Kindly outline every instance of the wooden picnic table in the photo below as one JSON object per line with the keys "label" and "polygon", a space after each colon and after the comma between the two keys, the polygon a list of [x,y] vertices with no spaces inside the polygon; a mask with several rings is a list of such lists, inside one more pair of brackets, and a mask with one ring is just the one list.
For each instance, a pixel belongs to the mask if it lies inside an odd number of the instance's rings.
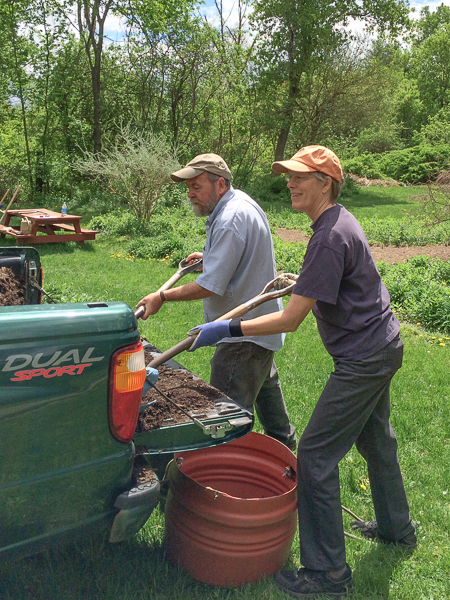
{"label": "wooden picnic table", "polygon": [[[43,208],[37,209],[22,209],[8,210],[5,217],[4,223],[0,225],[0,234],[2,238],[6,235],[10,235],[16,238],[18,244],[31,244],[73,241],[83,244],[87,240],[94,240],[98,231],[85,229],[80,228],[81,216],[60,213]],[[10,225],[11,218],[18,217],[31,223],[31,229],[29,232],[21,231],[21,225]],[[62,231],[66,233],[56,233]],[[46,235],[38,235],[38,233],[44,234]]]}

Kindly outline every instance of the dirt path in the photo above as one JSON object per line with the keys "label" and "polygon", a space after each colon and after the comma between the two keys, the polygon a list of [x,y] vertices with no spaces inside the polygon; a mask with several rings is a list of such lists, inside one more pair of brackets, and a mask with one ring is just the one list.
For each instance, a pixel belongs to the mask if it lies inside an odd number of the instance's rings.
{"label": "dirt path", "polygon": [[[382,261],[390,263],[401,262],[416,255],[427,255],[433,258],[440,258],[445,261],[450,260],[450,246],[436,245],[430,245],[426,246],[406,246],[402,247],[386,246],[370,246],[375,262]],[[291,229],[279,228],[277,233],[284,241],[295,242],[301,241],[307,243],[309,239],[303,232]]]}

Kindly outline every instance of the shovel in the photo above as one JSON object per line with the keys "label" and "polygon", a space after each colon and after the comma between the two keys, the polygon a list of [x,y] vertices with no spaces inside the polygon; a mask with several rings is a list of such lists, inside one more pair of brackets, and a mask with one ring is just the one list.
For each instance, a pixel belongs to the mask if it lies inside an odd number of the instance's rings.
{"label": "shovel", "polygon": [[[199,270],[202,265],[202,258],[194,260],[191,264],[187,264],[187,259],[185,258],[180,261],[177,271],[155,292],[165,291],[170,288],[180,279],[187,274]],[[137,319],[141,318],[145,311],[145,308],[142,306],[134,312]]]}
{"label": "shovel", "polygon": [[[246,314],[251,310],[269,300],[274,299],[290,294],[295,284],[298,275],[287,273],[282,273],[266,284],[261,293],[218,318],[216,321],[237,318]],[[146,366],[156,368],[168,360],[179,354],[191,346],[195,336],[191,335],[186,338],[171,348],[159,355]]]}
{"label": "shovel", "polygon": [[[3,213],[0,219],[0,225],[4,221],[6,216],[18,193],[21,188],[20,184],[15,191],[13,196],[10,201],[6,209]],[[2,203],[6,196],[9,191],[8,189],[8,191],[3,198]]]}

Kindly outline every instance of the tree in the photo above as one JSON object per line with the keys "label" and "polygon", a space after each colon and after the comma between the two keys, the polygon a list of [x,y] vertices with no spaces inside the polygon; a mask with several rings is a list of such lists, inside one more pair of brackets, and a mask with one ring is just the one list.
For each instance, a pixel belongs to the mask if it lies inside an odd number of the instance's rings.
{"label": "tree", "polygon": [[182,14],[191,6],[193,0],[135,0],[131,2],[124,0],[76,0],[77,25],[79,34],[89,62],[92,84],[93,112],[93,131],[94,153],[100,153],[102,149],[102,67],[103,51],[105,43],[105,25],[107,17],[111,14],[121,16],[126,19],[131,27],[158,32],[164,31],[168,21]]}
{"label": "tree", "polygon": [[162,136],[143,136],[128,126],[120,127],[120,133],[112,149],[105,149],[100,155],[86,151],[83,158],[75,161],[74,166],[80,173],[99,182],[113,195],[125,202],[138,217],[149,220],[154,211],[161,196],[162,189],[171,181],[170,173],[177,170],[180,166],[173,153]]}
{"label": "tree", "polygon": [[411,63],[411,74],[416,81],[422,101],[423,101],[428,115],[434,115],[442,108],[450,103],[450,23],[445,23],[437,29],[434,33],[430,35],[418,46],[413,49]]}
{"label": "tree", "polygon": [[33,174],[31,158],[30,142],[28,130],[28,117],[26,108],[27,100],[27,81],[26,68],[29,60],[30,50],[30,44],[26,37],[19,31],[23,20],[28,21],[27,14],[27,7],[18,2],[10,0],[0,4],[0,14],[2,18],[3,30],[8,42],[9,56],[6,58],[7,52],[3,53],[6,64],[6,70],[9,71],[10,79],[9,100],[15,97],[19,100],[22,119],[23,133],[25,145],[29,185],[31,194],[33,191]]}
{"label": "tree", "polygon": [[258,52],[260,63],[260,77],[265,81],[272,79],[285,90],[279,106],[278,129],[274,158],[279,161],[283,158],[291,127],[305,94],[304,89],[305,76],[313,70],[317,61],[324,60],[329,53],[335,51],[351,35],[343,28],[348,25],[351,18],[361,20],[369,27],[387,28],[395,33],[407,20],[407,0],[382,0],[382,2],[345,0],[331,3],[325,0],[255,0],[252,21],[258,35]]}

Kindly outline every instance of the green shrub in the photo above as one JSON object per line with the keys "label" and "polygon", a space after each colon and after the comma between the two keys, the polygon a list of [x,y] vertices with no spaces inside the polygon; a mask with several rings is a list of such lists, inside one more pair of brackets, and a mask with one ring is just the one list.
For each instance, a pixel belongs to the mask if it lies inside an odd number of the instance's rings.
{"label": "green shrub", "polygon": [[115,212],[93,217],[89,223],[89,228],[94,229],[106,234],[122,236],[131,235],[151,235],[152,226],[149,222],[129,212]]}
{"label": "green shrub", "polygon": [[402,263],[398,263],[390,265],[383,262],[378,263],[378,269],[389,292],[392,306],[402,320],[420,324],[424,329],[445,333],[450,333],[450,264],[440,259],[431,259],[425,256],[416,256]]}
{"label": "green shrub", "polygon": [[[349,177],[345,177],[343,185],[342,185],[339,197],[340,198],[350,198],[360,193],[360,188],[358,187],[353,179]],[[338,200],[339,203],[339,198]]]}
{"label": "green shrub", "polygon": [[375,155],[369,154],[362,154],[360,156],[342,161],[342,166],[345,172],[354,174],[362,177],[366,177],[370,179],[383,179],[386,175],[381,172],[379,163]]}
{"label": "green shrub", "polygon": [[284,207],[279,210],[272,204],[263,204],[263,208],[265,212],[272,230],[279,228],[297,229],[310,235],[312,232],[310,228],[311,219],[306,214],[294,211],[290,208]]}
{"label": "green shrub", "polygon": [[424,143],[410,148],[377,154],[364,154],[356,158],[343,161],[343,168],[347,172],[372,179],[380,179],[391,178],[406,183],[424,183],[436,177],[439,172],[449,166],[450,144],[434,144]]}
{"label": "green shrub", "polygon": [[408,245],[423,246],[429,244],[446,244],[449,240],[448,228],[445,223],[434,227],[428,227],[417,220],[409,220],[407,221],[395,219],[383,218],[385,219],[360,219],[360,223],[370,244],[375,244],[401,246]]}
{"label": "green shrub", "polygon": [[114,196],[127,205],[130,211],[148,220],[155,211],[164,190],[171,181],[170,173],[180,167],[173,150],[162,135],[145,135],[129,126],[121,126],[118,137],[110,147],[106,144],[101,154],[93,153],[85,150],[82,158],[75,161],[73,167],[82,174],[103,185]]}
{"label": "green shrub", "polygon": [[300,271],[306,249],[306,244],[299,242],[283,242],[280,237],[274,236],[274,246],[276,265],[277,271],[282,271],[284,272],[298,274]]}
{"label": "green shrub", "polygon": [[287,181],[284,175],[275,176],[268,174],[256,178],[242,186],[243,191],[250,195],[253,199],[259,203],[263,202],[284,201],[289,204],[291,203],[290,192],[286,185]]}

